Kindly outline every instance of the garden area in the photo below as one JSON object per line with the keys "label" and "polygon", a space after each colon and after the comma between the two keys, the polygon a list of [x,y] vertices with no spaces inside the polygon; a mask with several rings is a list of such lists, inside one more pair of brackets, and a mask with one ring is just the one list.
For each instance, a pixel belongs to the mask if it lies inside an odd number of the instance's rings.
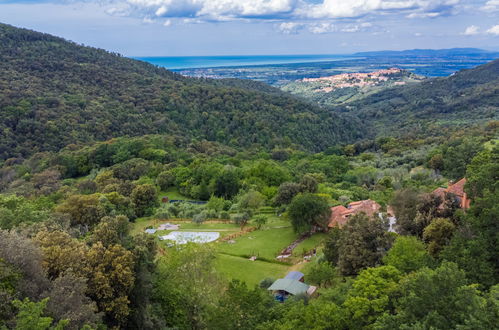
{"label": "garden area", "polygon": [[[267,277],[274,279],[284,276],[291,268],[296,269],[302,267],[303,256],[321,244],[326,235],[322,233],[318,233],[306,238],[295,247],[292,254],[289,258],[282,260],[276,258],[285,249],[300,237],[293,229],[290,223],[285,217],[276,215],[273,209],[266,207],[250,218],[244,226],[232,220],[222,219],[208,219],[201,222],[195,222],[189,218],[180,218],[160,219],[156,216],[144,217],[136,220],[132,229],[133,233],[145,232],[146,230],[157,229],[152,234],[159,238],[172,233],[219,233],[221,237],[209,245],[214,249],[216,256],[215,266],[218,271],[229,279],[240,279],[252,287]],[[264,214],[267,220],[258,226],[255,219]],[[171,230],[157,230],[164,228],[165,223],[178,227]],[[168,196],[183,197],[177,192],[172,190]],[[161,247],[168,248],[172,244],[162,240]],[[191,205],[190,207],[201,211],[205,206]],[[180,209],[185,206],[175,206]]]}

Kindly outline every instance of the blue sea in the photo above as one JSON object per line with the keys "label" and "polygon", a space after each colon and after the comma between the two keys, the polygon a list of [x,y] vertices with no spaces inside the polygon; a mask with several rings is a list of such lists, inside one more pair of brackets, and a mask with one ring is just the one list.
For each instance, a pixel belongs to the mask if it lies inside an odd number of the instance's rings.
{"label": "blue sea", "polygon": [[196,56],[174,57],[135,57],[135,59],[145,61],[158,66],[164,67],[171,70],[204,68],[227,67],[244,67],[249,66],[272,65],[303,63],[328,62],[343,60],[352,56],[338,55],[253,55],[240,55],[236,56]]}
{"label": "blue sea", "polygon": [[305,78],[314,78],[352,72],[368,72],[393,67],[397,67],[408,70],[416,74],[431,77],[448,76],[460,70],[472,68],[490,61],[499,58],[499,53],[473,49],[451,49],[449,50],[419,50],[395,52],[379,52],[338,55],[270,55],[250,56],[246,55],[234,56],[199,56],[177,57],[136,57],[136,59],[169,69],[186,76],[210,78],[233,78],[257,80],[276,86],[282,85],[288,82]]}

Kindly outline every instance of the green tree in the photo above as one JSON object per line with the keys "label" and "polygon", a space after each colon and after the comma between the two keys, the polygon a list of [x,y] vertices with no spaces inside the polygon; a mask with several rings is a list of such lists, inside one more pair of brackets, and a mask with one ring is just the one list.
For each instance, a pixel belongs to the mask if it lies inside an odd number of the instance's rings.
{"label": "green tree", "polygon": [[410,274],[402,280],[397,294],[398,298],[395,303],[396,315],[387,314],[380,318],[375,327],[379,329],[411,328],[424,329],[454,329],[459,328],[480,315],[484,301],[475,287],[467,284],[464,272],[453,263],[444,262],[441,266],[434,270],[425,268]]}
{"label": "green tree", "polygon": [[254,219],[253,221],[256,225],[257,229],[262,229],[260,228],[266,224],[268,220],[267,216],[262,214],[263,215],[257,215]]}
{"label": "green tree", "polygon": [[456,228],[456,227],[450,220],[443,218],[436,218],[425,228],[423,234],[423,238],[428,245],[428,251],[432,256],[436,257],[445,246],[450,240]]}
{"label": "green tree", "polygon": [[302,187],[300,184],[292,182],[285,182],[280,185],[278,189],[277,193],[274,199],[274,204],[278,206],[282,205],[289,204],[294,197],[300,192],[302,191]]}
{"label": "green tree", "polygon": [[372,324],[382,315],[388,312],[393,312],[393,306],[391,300],[392,296],[398,287],[398,282],[401,277],[401,272],[392,266],[380,266],[375,268],[368,268],[360,272],[354,282],[346,300],[343,305],[349,316],[348,318],[349,328],[354,329],[360,329]]}
{"label": "green tree", "polygon": [[23,301],[17,300],[13,301],[14,306],[20,310],[16,316],[16,329],[21,330],[30,330],[35,329],[44,330],[49,329],[58,330],[62,330],[68,322],[65,320],[59,322],[59,323],[52,327],[52,323],[53,319],[47,316],[43,316],[44,311],[49,298],[44,299],[39,302],[31,302],[27,297]]}
{"label": "green tree", "polygon": [[232,199],[239,191],[240,187],[239,178],[235,170],[230,169],[226,169],[215,179],[215,196],[222,197],[226,199]]}
{"label": "green tree", "polygon": [[148,184],[142,184],[144,185],[139,185],[134,188],[132,192],[131,197],[135,207],[135,212],[139,218],[141,217],[152,214],[154,208],[158,206],[159,202],[158,201],[157,192],[156,188],[152,185]]}
{"label": "green tree", "polygon": [[327,227],[331,211],[326,200],[323,197],[308,193],[304,194],[301,194],[294,197],[289,206],[287,211],[293,227],[294,231],[298,233],[310,232],[315,226],[323,229]]}
{"label": "green tree", "polygon": [[428,267],[432,264],[432,260],[427,252],[424,244],[418,238],[411,236],[398,236],[385,257],[383,258],[383,262],[387,265],[392,266],[404,273],[409,273],[424,267]]}
{"label": "green tree", "polygon": [[262,290],[258,288],[248,289],[245,283],[237,280],[233,280],[229,284],[227,289],[221,298],[218,303],[218,307],[211,313],[208,328],[217,329],[254,329],[263,322],[268,320],[270,315],[269,309],[274,303],[272,297]]}
{"label": "green tree", "polygon": [[92,226],[98,223],[106,214],[104,207],[99,203],[99,194],[94,194],[92,195],[72,195],[56,208],[56,211],[70,215],[72,224],[77,225]]}
{"label": "green tree", "polygon": [[[341,274],[346,275],[356,275],[363,269],[369,267],[374,267],[380,264],[382,258],[390,247],[392,242],[392,238],[386,230],[386,225],[383,220],[376,217],[371,219],[362,213],[353,216],[342,229],[334,231],[325,247],[325,256],[329,258],[328,260],[337,266]],[[329,251],[334,248],[338,251]]]}

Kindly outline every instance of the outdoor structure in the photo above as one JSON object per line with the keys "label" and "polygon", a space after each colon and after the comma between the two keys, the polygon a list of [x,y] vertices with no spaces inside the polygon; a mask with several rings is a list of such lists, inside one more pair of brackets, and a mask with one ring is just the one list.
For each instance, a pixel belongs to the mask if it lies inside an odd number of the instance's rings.
{"label": "outdoor structure", "polygon": [[304,274],[300,272],[296,271],[290,271],[285,277],[285,279],[298,280],[296,281],[304,282]]}
{"label": "outdoor structure", "polygon": [[[278,279],[267,289],[273,292],[276,299],[282,302],[290,295],[297,295],[304,294],[310,296],[314,294],[316,290],[316,286],[311,286],[302,282],[303,278],[303,274],[299,272],[289,272],[284,279]],[[301,278],[299,280],[294,278]]]}
{"label": "outdoor structure", "polygon": [[341,227],[345,225],[351,216],[362,212],[370,217],[378,213],[381,207],[378,203],[372,200],[368,199],[349,203],[347,207],[343,206],[344,205],[336,206],[331,208],[331,215],[328,227],[331,228],[336,226]]}
{"label": "outdoor structure", "polygon": [[[441,197],[442,201],[446,200],[445,199],[445,195],[450,193],[456,196],[460,204],[460,208],[465,209],[469,209],[471,200],[467,196],[466,192],[464,192],[464,187],[466,183],[466,178],[464,178],[453,184],[449,184],[447,188],[440,187],[434,190],[433,194]],[[444,208],[444,202],[441,203],[440,208]]]}

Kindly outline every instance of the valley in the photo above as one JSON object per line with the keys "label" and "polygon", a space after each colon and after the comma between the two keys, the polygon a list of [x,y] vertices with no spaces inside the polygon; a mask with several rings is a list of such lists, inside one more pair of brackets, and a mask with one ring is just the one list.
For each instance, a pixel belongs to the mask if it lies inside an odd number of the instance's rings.
{"label": "valley", "polygon": [[0,273],[0,329],[360,329],[493,329],[497,323],[498,275],[497,240],[499,208],[499,61],[493,53],[470,49],[366,53],[333,62],[297,63],[239,68],[222,67],[172,71],[100,49],[88,47],[47,34],[0,24]]}

